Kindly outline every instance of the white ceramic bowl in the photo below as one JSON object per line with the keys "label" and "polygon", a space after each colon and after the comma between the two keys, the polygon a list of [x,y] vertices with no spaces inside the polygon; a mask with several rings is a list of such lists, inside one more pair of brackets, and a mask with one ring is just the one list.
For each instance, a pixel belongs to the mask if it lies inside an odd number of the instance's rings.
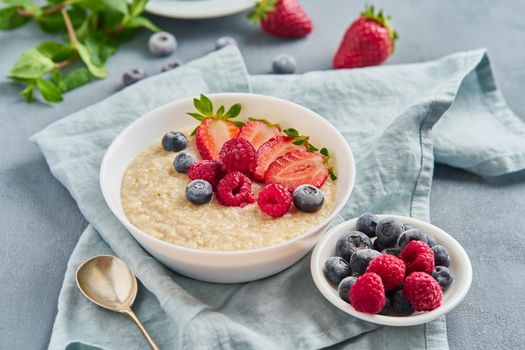
{"label": "white ceramic bowl", "polygon": [[100,169],[100,183],[105,200],[114,214],[136,239],[151,255],[170,268],[187,276],[206,281],[225,283],[243,282],[263,278],[279,272],[295,263],[311,249],[349,198],[355,179],[355,162],[350,148],[340,133],[322,117],[310,110],[290,102],[272,97],[250,94],[226,93],[208,95],[215,106],[222,105],[228,106],[240,102],[243,108],[238,120],[245,120],[250,116],[260,116],[280,124],[284,128],[294,127],[304,134],[311,136],[311,143],[328,148],[333,156],[335,169],[338,176],[336,183],[336,204],[331,214],[315,227],[306,231],[300,236],[284,243],[264,248],[249,250],[226,252],[192,249],[172,244],[155,238],[130,223],[123,210],[120,198],[120,191],[123,175],[127,166],[144,148],[162,137],[168,131],[191,127],[198,124],[185,113],[194,110],[192,97],[165,105],[154,110],[139,118],[130,125],[115,139],[106,152]]}
{"label": "white ceramic bowl", "polygon": [[404,223],[409,224],[423,232],[433,235],[438,243],[448,250],[451,261],[450,268],[454,277],[453,283],[444,293],[442,305],[438,308],[429,312],[417,312],[408,316],[389,316],[363,313],[355,310],[352,306],[341,299],[338,294],[337,287],[330,283],[323,271],[324,262],[330,257],[335,255],[336,240],[346,232],[356,230],[356,218],[338,225],[325,234],[314,249],[311,259],[311,271],[315,284],[324,297],[341,310],[360,319],[378,324],[393,326],[411,326],[429,322],[449,312],[460,302],[464,299],[470,287],[472,279],[472,269],[470,259],[461,245],[449,234],[435,226],[423,221],[408,217],[392,215],[377,215],[381,217],[396,217]]}

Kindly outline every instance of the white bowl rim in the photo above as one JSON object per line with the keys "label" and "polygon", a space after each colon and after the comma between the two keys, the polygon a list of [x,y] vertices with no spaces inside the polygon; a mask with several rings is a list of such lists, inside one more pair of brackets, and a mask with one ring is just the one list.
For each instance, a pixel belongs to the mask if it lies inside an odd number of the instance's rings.
{"label": "white bowl rim", "polygon": [[121,215],[112,205],[110,200],[106,194],[107,192],[104,179],[105,169],[109,160],[118,146],[118,140],[130,130],[140,120],[146,118],[151,114],[155,114],[160,112],[165,109],[170,109],[177,105],[187,103],[197,96],[192,96],[167,103],[152,110],[142,115],[133,121],[118,134],[107,149],[101,163],[99,175],[99,181],[102,193],[106,203],[112,212],[127,229],[132,228],[136,230],[143,239],[153,242],[169,249],[178,249],[185,252],[196,254],[219,256],[241,255],[266,252],[291,244],[315,233],[323,227],[331,222],[341,210],[348,200],[355,184],[356,169],[354,156],[348,143],[337,129],[325,119],[317,113],[305,107],[290,101],[271,96],[258,94],[246,93],[237,93],[230,92],[226,93],[210,93],[205,95],[211,99],[216,98],[226,98],[234,96],[238,96],[241,98],[261,98],[278,102],[290,104],[296,108],[317,118],[329,128],[333,131],[334,137],[338,138],[344,148],[342,153],[347,156],[351,167],[348,186],[344,190],[343,196],[332,211],[329,216],[323,219],[320,223],[303,234],[292,239],[278,244],[260,248],[231,251],[222,251],[208,250],[185,247],[161,240],[145,232],[131,223],[125,215]]}
{"label": "white bowl rim", "polygon": [[461,283],[461,288],[454,298],[449,300],[436,309],[428,312],[424,312],[406,316],[391,316],[375,314],[369,314],[357,311],[349,304],[329,291],[333,286],[329,284],[324,275],[322,266],[324,262],[320,262],[320,252],[329,249],[326,245],[331,235],[334,231],[342,230],[347,227],[354,227],[357,220],[357,217],[349,220],[335,226],[328,231],[323,236],[318,242],[312,253],[310,267],[312,277],[316,286],[321,293],[328,301],[339,309],[357,318],[374,323],[389,326],[410,326],[423,324],[434,320],[444,315],[453,309],[464,299],[470,288],[472,281],[472,266],[467,253],[458,241],[445,231],[427,222],[415,218],[388,214],[376,214],[379,218],[393,217],[411,225],[424,231],[426,227],[438,232],[449,240],[461,257],[461,263],[466,265],[467,274],[461,280],[457,279],[453,283]]}

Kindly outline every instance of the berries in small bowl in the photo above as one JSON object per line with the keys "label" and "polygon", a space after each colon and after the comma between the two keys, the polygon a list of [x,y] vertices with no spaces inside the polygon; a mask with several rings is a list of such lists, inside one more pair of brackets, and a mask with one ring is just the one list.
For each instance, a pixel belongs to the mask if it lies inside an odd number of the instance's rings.
{"label": "berries in small bowl", "polygon": [[[449,312],[464,298],[470,287],[472,279],[472,267],[468,256],[463,248],[452,236],[433,225],[413,218],[391,215],[375,215],[367,213],[359,217],[340,224],[333,228],[322,237],[313,251],[311,261],[311,271],[315,284],[326,299],[339,309],[358,318],[378,324],[394,326],[410,326],[429,322]],[[375,222],[377,237],[369,238],[370,228]],[[376,244],[378,237],[383,237],[382,244]],[[357,231],[358,227],[367,233]],[[377,251],[378,246],[384,250]]]}

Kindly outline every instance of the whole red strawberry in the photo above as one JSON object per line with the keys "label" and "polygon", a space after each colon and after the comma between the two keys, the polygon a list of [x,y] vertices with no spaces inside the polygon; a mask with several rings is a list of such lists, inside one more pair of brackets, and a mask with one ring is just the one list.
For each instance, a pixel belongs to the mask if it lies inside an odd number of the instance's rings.
{"label": "whole red strawberry", "polygon": [[395,32],[390,23],[390,16],[385,16],[381,10],[376,14],[373,6],[366,6],[364,11],[358,19],[353,22],[347,30],[344,36],[337,52],[333,60],[333,64],[334,68],[350,68],[372,66],[381,64],[387,59],[394,50],[394,44],[399,35]]}
{"label": "whole red strawberry", "polygon": [[262,0],[257,3],[254,11],[247,16],[253,21],[256,22],[260,20],[263,30],[270,34],[277,36],[298,38],[307,36],[312,31],[313,25],[311,19],[300,5],[297,0]]}

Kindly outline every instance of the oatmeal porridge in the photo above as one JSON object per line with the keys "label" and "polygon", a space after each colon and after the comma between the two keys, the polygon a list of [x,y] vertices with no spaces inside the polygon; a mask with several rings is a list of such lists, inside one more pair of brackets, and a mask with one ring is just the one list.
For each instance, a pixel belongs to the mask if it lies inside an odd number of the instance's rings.
{"label": "oatmeal porridge", "polygon": [[[198,205],[190,203],[186,198],[185,190],[190,180],[187,175],[174,171],[173,162],[177,153],[165,151],[160,142],[156,142],[142,151],[128,167],[124,175],[121,188],[121,202],[126,215],[132,224],[156,238],[181,246],[200,249],[222,251],[244,250],[265,247],[281,243],[301,235],[318,224],[333,211],[336,196],[335,183],[328,178],[320,188],[324,194],[324,205],[316,212],[302,212],[292,205],[289,211],[279,218],[272,218],[260,210],[256,202],[242,207],[230,207],[219,204],[215,195],[209,203]],[[189,136],[192,130],[184,130],[188,140],[187,150],[200,161],[199,153],[195,146],[194,136]],[[256,197],[264,185],[254,181],[251,186]]]}

